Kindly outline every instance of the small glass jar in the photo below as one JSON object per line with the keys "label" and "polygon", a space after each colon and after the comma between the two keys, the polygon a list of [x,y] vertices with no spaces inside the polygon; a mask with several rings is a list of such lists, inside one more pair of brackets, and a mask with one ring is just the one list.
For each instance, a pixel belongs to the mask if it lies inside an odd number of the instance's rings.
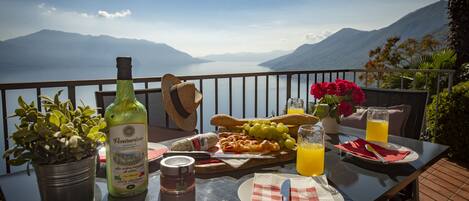
{"label": "small glass jar", "polygon": [[160,191],[162,200],[195,200],[195,170],[194,166],[195,162],[194,158],[186,156],[172,156],[163,159],[160,163]]}

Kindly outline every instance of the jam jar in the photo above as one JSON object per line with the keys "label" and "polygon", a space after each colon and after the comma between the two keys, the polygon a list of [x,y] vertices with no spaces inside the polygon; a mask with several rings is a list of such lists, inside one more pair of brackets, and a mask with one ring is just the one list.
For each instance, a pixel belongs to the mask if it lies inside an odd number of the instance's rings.
{"label": "jam jar", "polygon": [[161,200],[195,200],[195,167],[194,169],[195,162],[194,158],[186,156],[172,156],[163,159],[160,163],[160,190]]}

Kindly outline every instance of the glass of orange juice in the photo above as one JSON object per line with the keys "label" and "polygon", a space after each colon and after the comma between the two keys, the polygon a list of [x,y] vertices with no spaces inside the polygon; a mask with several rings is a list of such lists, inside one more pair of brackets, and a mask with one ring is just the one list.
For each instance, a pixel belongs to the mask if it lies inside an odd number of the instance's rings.
{"label": "glass of orange juice", "polygon": [[389,113],[386,108],[374,107],[369,107],[367,113],[366,139],[368,141],[372,141],[386,143],[388,142],[388,137],[389,117]]}
{"label": "glass of orange juice", "polygon": [[304,114],[304,101],[302,99],[298,98],[289,98],[287,102],[287,114]]}
{"label": "glass of orange juice", "polygon": [[325,154],[324,133],[324,129],[319,125],[301,125],[298,131],[298,141],[296,165],[296,169],[299,174],[303,176],[318,176],[324,174],[324,158]]}

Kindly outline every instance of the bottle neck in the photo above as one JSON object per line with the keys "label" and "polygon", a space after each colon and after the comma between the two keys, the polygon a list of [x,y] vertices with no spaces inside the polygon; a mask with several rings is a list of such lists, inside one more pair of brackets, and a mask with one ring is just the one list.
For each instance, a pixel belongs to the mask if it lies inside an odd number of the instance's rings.
{"label": "bottle neck", "polygon": [[131,101],[135,101],[136,99],[134,91],[133,82],[131,79],[129,80],[117,80],[117,84],[116,97],[115,102]]}

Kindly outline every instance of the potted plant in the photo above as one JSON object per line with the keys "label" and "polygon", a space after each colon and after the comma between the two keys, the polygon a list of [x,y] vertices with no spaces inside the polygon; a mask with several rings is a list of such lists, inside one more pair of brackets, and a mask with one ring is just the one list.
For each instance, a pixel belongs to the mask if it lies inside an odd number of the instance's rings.
{"label": "potted plant", "polygon": [[20,121],[11,137],[15,145],[4,153],[5,158],[12,155],[13,159],[8,160],[9,164],[16,166],[27,163],[28,172],[29,174],[29,165],[31,162],[35,170],[42,201],[69,200],[94,200],[94,194],[96,159],[97,148],[101,143],[105,141],[105,134],[106,124],[104,119],[99,115],[95,115],[95,110],[88,106],[79,106],[76,110],[70,100],[62,102],[59,98],[61,90],[52,99],[45,96],[41,96],[42,105],[44,109],[42,113],[35,105],[34,102],[27,104],[20,95],[18,99],[19,108],[15,110],[13,117],[18,117]]}
{"label": "potted plant", "polygon": [[345,117],[350,115],[356,111],[356,106],[361,105],[365,99],[365,95],[361,88],[354,83],[346,80],[337,79],[335,82],[327,82],[317,83],[311,86],[310,94],[320,101],[318,103],[316,106],[313,114],[320,118],[326,133],[338,133],[338,126],[341,117]]}

